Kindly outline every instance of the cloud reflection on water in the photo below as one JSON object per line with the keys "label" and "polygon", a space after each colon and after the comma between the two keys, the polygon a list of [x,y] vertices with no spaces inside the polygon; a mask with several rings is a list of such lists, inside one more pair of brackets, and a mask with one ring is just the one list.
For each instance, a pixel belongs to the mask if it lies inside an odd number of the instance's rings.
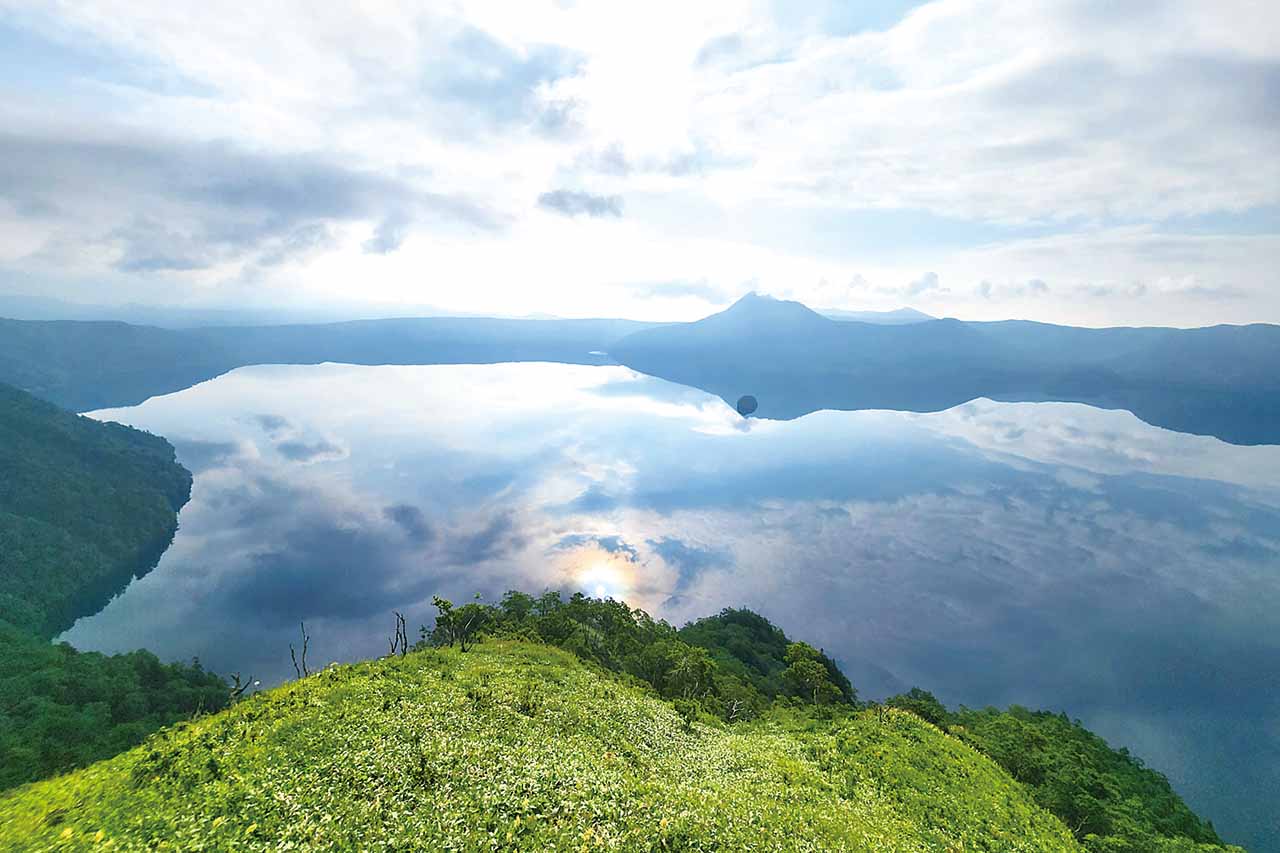
{"label": "cloud reflection on water", "polygon": [[[79,647],[116,651],[140,646],[272,680],[289,676],[288,644],[305,618],[318,660],[383,654],[394,608],[416,625],[428,620],[430,595],[498,597],[505,589],[577,588],[616,595],[678,623],[730,605],[749,605],[843,660],[865,696],[920,683],[950,702],[1064,708],[1111,738],[1134,746],[1222,825],[1280,793],[1280,448],[1235,446],[1149,427],[1128,414],[1062,403],[1008,404],[979,400],[943,413],[821,412],[791,422],[744,420],[715,397],[615,367],[525,364],[378,368],[334,365],[248,368],[135,408],[99,413],[170,437],[197,480],[176,541],[157,569],[65,636]],[[1259,797],[1231,799],[1216,792],[1245,777]]]}

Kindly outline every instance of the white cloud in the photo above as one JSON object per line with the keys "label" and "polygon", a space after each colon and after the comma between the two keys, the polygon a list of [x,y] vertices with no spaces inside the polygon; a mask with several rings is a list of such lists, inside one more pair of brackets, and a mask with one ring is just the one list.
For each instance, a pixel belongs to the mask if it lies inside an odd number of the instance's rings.
{"label": "white cloud", "polygon": [[[316,298],[356,298],[351,282],[372,282],[376,297],[474,311],[542,310],[567,314],[698,315],[716,304],[693,293],[657,295],[653,282],[703,282],[702,294],[738,292],[745,281],[826,307],[893,307],[904,300],[955,313],[1179,323],[1280,318],[1280,300],[1262,269],[1275,264],[1275,236],[1166,233],[1168,217],[1243,214],[1280,205],[1280,117],[1273,106],[1280,73],[1280,11],[1244,0],[1209,5],[1187,0],[1114,7],[1091,0],[936,0],[891,27],[836,35],[819,28],[822,14],[781,21],[777,4],[754,2],[624,5],[502,2],[413,4],[382,0],[354,15],[335,7],[289,2],[243,10],[194,0],[41,4],[0,0],[15,27],[46,43],[51,77],[39,88],[0,78],[0,120],[12,139],[54,151],[100,141],[137,154],[101,191],[86,153],[78,185],[36,168],[26,194],[45,203],[40,211],[0,189],[0,263],[11,281],[35,280],[79,298],[147,298],[154,291],[215,301],[230,299],[249,277],[260,295],[301,288]],[[210,162],[196,157],[184,183],[150,163],[144,152],[208,150],[213,145],[246,162],[325,164],[386,188],[340,209],[274,218],[270,201],[249,212],[235,199],[193,200],[183,192]],[[841,245],[846,213],[860,210],[919,211],[922,223],[869,247]],[[549,222],[544,198],[604,199],[609,216]],[[173,252],[134,257],[120,241],[146,224]],[[312,244],[280,222],[327,235]],[[60,111],[47,110],[49,86],[57,92]],[[222,239],[258,228],[259,240]]]}

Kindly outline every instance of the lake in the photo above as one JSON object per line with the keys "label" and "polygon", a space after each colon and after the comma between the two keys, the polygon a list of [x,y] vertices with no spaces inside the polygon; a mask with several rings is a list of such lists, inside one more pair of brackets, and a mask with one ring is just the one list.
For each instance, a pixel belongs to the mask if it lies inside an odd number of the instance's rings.
{"label": "lake", "polygon": [[362,367],[339,365],[250,367],[131,408],[93,413],[168,437],[196,481],[176,539],[155,570],[62,636],[78,648],[111,652],[142,648],[272,683],[294,675],[288,651],[305,619],[312,667],[387,653],[396,609],[408,616],[411,634],[430,618],[433,593],[459,600],[552,588],[618,597],[676,623],[732,606],[748,606],[839,659],[865,699],[920,685],[950,704],[1059,708],[1168,775],[1190,804],[1233,840],[1276,843],[1274,805],[1280,802],[1280,446],[1243,447],[1148,426],[1130,414],[1076,404],[971,402],[937,414],[820,411],[791,421],[744,419],[717,397],[618,367],[528,363],[478,366]]}

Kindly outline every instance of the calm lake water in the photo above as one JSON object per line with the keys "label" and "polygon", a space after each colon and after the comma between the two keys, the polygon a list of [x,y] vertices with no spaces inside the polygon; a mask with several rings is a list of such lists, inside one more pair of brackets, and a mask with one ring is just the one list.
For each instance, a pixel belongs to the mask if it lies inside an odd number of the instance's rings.
{"label": "calm lake water", "polygon": [[293,676],[288,650],[306,620],[312,667],[386,653],[397,609],[414,629],[429,619],[432,594],[458,599],[553,587],[618,597],[677,623],[730,606],[749,606],[840,659],[865,699],[920,685],[950,704],[1019,704],[1063,710],[1161,770],[1233,841],[1275,844],[1280,787],[1280,447],[1241,447],[1150,427],[1127,413],[1071,404],[974,402],[941,413],[819,412],[794,421],[744,420],[718,398],[617,367],[511,363],[488,366],[362,367],[337,365],[253,367],[135,407],[94,413],[169,437],[196,482],[176,539],[156,569],[63,636],[79,648],[114,652],[140,647],[270,682]]}

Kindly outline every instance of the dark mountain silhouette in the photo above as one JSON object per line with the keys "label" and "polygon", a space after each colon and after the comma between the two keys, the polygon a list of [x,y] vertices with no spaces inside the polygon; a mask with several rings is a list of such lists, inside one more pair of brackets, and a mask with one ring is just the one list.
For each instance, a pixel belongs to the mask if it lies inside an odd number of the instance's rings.
{"label": "dark mountain silhouette", "polygon": [[980,396],[1007,401],[1059,400],[1126,409],[1154,425],[1242,444],[1280,443],[1280,326],[1264,324],[1199,328],[1079,328],[1024,321],[976,322],[942,319],[889,324],[825,317],[801,304],[750,294],[724,311],[692,323],[656,324],[617,320],[442,318],[368,320],[312,325],[230,326],[175,330],[108,322],[0,320],[0,380],[76,411],[135,404],[151,396],[176,391],[241,366],[270,363],[441,364],[546,361],[580,364],[622,363],[636,370],[715,393],[731,405],[747,394],[757,398],[759,417],[794,418],[819,409],[892,409],[927,412],[946,409]]}
{"label": "dark mountain silhouette", "polygon": [[108,321],[24,321],[0,319],[0,379],[75,412],[134,404],[156,395],[177,391],[244,365],[271,363],[435,364],[534,361],[593,364],[609,361],[601,352],[622,337],[653,324],[621,320],[516,320],[477,318],[428,318],[375,320],[311,325],[225,327],[173,330]]}
{"label": "dark mountain silhouette", "polygon": [[979,396],[1003,400],[1061,400],[1129,410],[1151,424],[1243,444],[1280,443],[1280,325],[1220,326],[1199,329],[1145,328],[1087,329],[1021,321],[970,322],[948,319],[893,325],[831,320],[798,304],[750,294],[723,312],[698,321],[652,328],[625,337],[609,350],[616,359],[636,370],[710,391],[730,403],[749,393],[759,400],[758,416],[787,419],[821,409],[892,409],[927,412],[946,409]]}

